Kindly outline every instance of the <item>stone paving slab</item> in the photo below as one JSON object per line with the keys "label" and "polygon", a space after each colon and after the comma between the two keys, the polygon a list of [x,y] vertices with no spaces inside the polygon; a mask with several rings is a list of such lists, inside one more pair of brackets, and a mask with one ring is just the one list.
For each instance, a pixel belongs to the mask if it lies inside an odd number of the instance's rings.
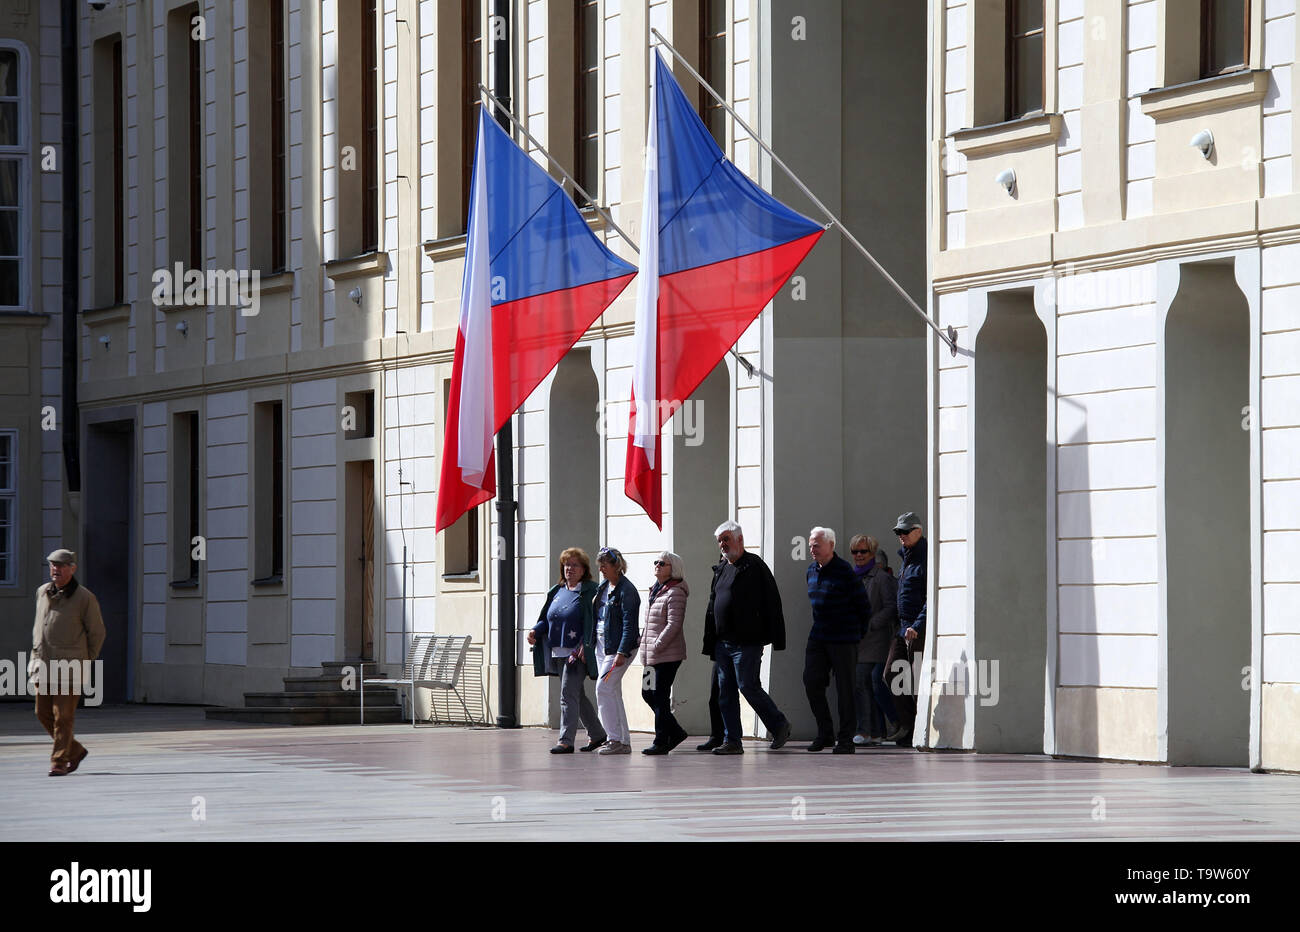
{"label": "stone paving slab", "polygon": [[450,727],[411,729],[409,725],[283,727],[206,721],[201,707],[123,706],[80,710],[77,733],[92,753],[77,773],[58,779],[47,777],[49,742],[26,703],[3,703],[0,714],[0,839],[11,841],[661,840],[1083,840],[1202,841],[1300,840],[1300,777],[1227,768],[1191,768],[1065,760],[1039,756],[932,753],[896,748],[871,749],[852,755],[808,754],[800,743],[772,753],[763,742],[748,742],[744,756],[722,758],[693,751],[694,739],[662,758],[642,756],[651,736],[634,733],[632,756],[549,755],[553,730]]}

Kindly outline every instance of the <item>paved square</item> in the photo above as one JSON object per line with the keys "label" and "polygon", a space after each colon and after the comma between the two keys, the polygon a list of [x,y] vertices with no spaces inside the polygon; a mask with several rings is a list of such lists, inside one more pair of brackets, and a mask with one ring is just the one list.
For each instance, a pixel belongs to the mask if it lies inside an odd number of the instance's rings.
{"label": "paved square", "polygon": [[128,706],[82,709],[76,731],[91,753],[77,774],[48,778],[49,741],[26,703],[0,703],[0,838],[6,841],[269,840],[866,840],[877,838],[928,840],[1300,840],[1300,776],[1220,769],[1054,760],[1040,756],[931,753],[885,747],[843,756],[807,753],[802,742],[772,753],[763,742],[747,742],[744,756],[723,758],[694,752],[695,738],[663,758],[642,756],[651,736],[634,733],[632,756],[549,755],[556,731],[532,728],[509,731],[455,727],[411,729],[409,724],[292,728],[207,722],[200,707]]}

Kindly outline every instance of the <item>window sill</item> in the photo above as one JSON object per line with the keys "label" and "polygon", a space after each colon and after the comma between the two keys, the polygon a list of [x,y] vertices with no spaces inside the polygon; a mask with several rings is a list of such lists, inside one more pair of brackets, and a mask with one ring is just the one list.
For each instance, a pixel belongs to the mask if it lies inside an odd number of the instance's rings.
{"label": "window sill", "polygon": [[183,580],[172,580],[169,584],[172,589],[187,590],[196,590],[200,587],[197,579],[185,579]]}
{"label": "window sill", "polygon": [[1220,75],[1147,91],[1139,97],[1142,112],[1156,121],[1161,121],[1208,111],[1256,103],[1263,100],[1268,87],[1268,70],[1241,70]]}
{"label": "window sill", "polygon": [[453,582],[480,582],[480,574],[476,572],[460,574],[442,574],[442,581]]}
{"label": "window sill", "polygon": [[426,256],[436,262],[449,259],[460,258],[464,256],[466,248],[466,234],[458,234],[458,235],[437,240],[426,241],[422,245]]}
{"label": "window sill", "polygon": [[340,281],[357,277],[373,277],[383,275],[387,269],[388,255],[383,251],[376,251],[356,256],[332,260],[325,263],[325,273],[332,281]]}
{"label": "window sill", "polygon": [[1063,123],[1061,113],[1050,113],[1033,115],[995,124],[959,130],[951,134],[955,147],[966,158],[977,157],[1013,150],[1026,149],[1041,145],[1054,144],[1059,137]]}
{"label": "window sill", "polygon": [[294,284],[295,273],[291,270],[259,275],[257,281],[257,291],[262,296],[291,291]]}
{"label": "window sill", "polygon": [[26,324],[43,327],[51,316],[44,312],[34,312],[13,308],[0,309],[0,319],[9,324]]}
{"label": "window sill", "polygon": [[283,575],[272,575],[251,580],[250,585],[256,588],[268,588],[283,585],[284,579]]}
{"label": "window sill", "polygon": [[129,320],[131,309],[130,304],[118,304],[102,307],[86,309],[82,311],[82,321],[89,327],[96,327]]}

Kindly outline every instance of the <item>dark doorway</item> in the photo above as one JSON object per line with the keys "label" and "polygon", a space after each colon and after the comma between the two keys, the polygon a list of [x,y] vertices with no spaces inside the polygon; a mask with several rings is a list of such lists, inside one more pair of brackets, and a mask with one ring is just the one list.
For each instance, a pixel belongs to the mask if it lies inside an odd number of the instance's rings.
{"label": "dark doorway", "polygon": [[1248,398],[1250,316],[1246,299],[1235,283],[1232,264],[1183,264],[1179,289],[1165,321],[1165,489],[1168,760],[1169,764],[1246,766],[1249,762],[1249,691],[1242,689],[1243,670],[1251,661],[1249,432],[1244,428],[1242,406]]}
{"label": "dark doorway", "polygon": [[345,622],[345,659],[374,660],[374,587],[375,565],[374,540],[375,513],[374,500],[374,461],[368,459],[346,463],[345,484],[346,509],[344,554]]}
{"label": "dark doorway", "polygon": [[974,486],[971,502],[974,512],[974,665],[961,673],[957,684],[977,693],[976,683],[999,683],[996,700],[987,705],[978,693],[974,701],[974,745],[979,752],[1043,753],[1047,635],[1046,607],[1047,501],[1047,338],[1028,291],[989,293],[988,313],[975,344],[974,427]]}
{"label": "dark doorway", "polygon": [[82,487],[85,526],[77,576],[97,597],[108,633],[100,657],[103,662],[103,702],[116,703],[130,701],[136,633],[133,591],[135,538],[134,517],[137,503],[134,478],[135,426],[130,420],[88,424]]}

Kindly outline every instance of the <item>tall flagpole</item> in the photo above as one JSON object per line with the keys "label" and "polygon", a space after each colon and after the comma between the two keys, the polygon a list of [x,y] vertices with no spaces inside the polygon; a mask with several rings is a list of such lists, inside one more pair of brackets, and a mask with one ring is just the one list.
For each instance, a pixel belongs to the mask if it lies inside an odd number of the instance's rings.
{"label": "tall flagpole", "polygon": [[[512,420],[508,417],[497,435],[496,457],[497,473],[497,527],[502,546],[492,541],[491,553],[498,555],[498,641],[498,712],[495,723],[502,728],[518,728],[518,667],[516,661],[517,625],[516,616],[515,544],[516,504],[514,485]],[[509,135],[508,106],[511,96],[511,0],[494,0],[495,15],[505,26],[494,40],[494,64],[492,80],[499,98],[496,119]]]}
{"label": "tall flagpole", "polygon": [[760,147],[764,150],[795,184],[846,238],[876,269],[904,300],[907,304],[949,347],[954,357],[957,352],[956,331],[950,325],[945,332],[940,328],[839,219],[803,182],[770,147],[663,36],[652,26],[650,30],[657,43],[665,47],[695,80],[717,101]]}

